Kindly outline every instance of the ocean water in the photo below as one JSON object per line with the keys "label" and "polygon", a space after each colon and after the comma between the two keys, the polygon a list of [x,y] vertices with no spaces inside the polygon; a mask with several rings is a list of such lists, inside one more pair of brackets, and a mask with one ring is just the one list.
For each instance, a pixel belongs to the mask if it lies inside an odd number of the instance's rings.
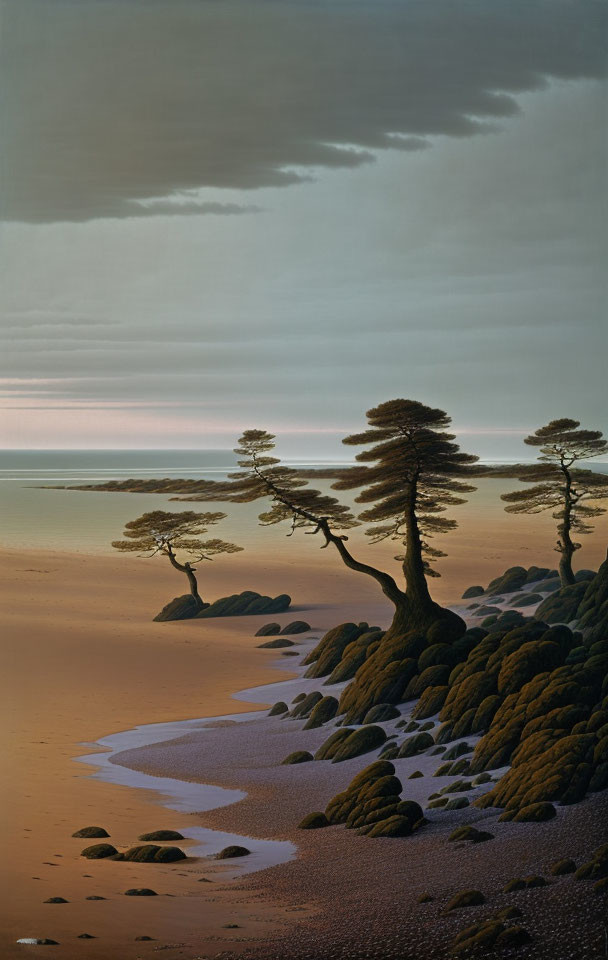
{"label": "ocean water", "polygon": [[[126,522],[152,510],[224,510],[229,516],[210,534],[236,542],[248,549],[259,545],[262,536],[268,544],[276,543],[276,531],[260,528],[256,517],[264,507],[263,502],[240,505],[177,504],[167,495],[74,491],[48,488],[54,486],[101,483],[112,479],[155,478],[221,479],[237,469],[236,458],[231,450],[68,451],[54,450],[32,451],[6,451],[0,451],[0,506],[2,517],[0,544],[5,547],[112,554],[111,540],[120,539]],[[479,480],[477,492],[470,495],[468,504],[453,511],[461,526],[460,536],[466,538],[470,529],[485,531],[491,540],[510,527],[514,519],[505,514],[499,494],[513,488],[514,480]],[[553,522],[548,513],[529,520],[545,532],[545,540],[553,546]],[[583,541],[606,540],[606,518],[596,523],[596,533]],[[329,461],[293,461],[285,461],[294,466],[320,467],[339,465]],[[608,473],[608,463],[594,463],[594,470]],[[363,538],[363,527],[352,533],[353,543]],[[329,492],[330,481],[317,481],[314,485]],[[451,553],[459,536],[458,532],[449,537]],[[343,494],[338,494],[342,502],[354,502]]]}
{"label": "ocean water", "polygon": [[[218,536],[248,546],[255,542],[259,531],[255,520],[263,505],[177,504],[166,495],[75,491],[48,488],[54,486],[69,486],[135,478],[178,478],[219,480],[238,469],[235,454],[230,450],[189,451],[185,450],[87,451],[60,450],[18,451],[2,450],[0,454],[0,510],[2,515],[0,546],[112,554],[111,541],[121,538],[124,524],[145,512],[156,510],[226,510],[231,516],[216,531]],[[322,467],[335,464],[326,461],[285,461],[294,466]]]}

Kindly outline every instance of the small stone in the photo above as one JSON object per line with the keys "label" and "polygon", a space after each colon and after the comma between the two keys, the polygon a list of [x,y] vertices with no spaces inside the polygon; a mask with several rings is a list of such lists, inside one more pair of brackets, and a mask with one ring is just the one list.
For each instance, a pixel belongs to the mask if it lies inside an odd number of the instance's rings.
{"label": "small stone", "polygon": [[95,937],[94,936],[87,933],[83,933],[79,935],[76,937],[79,939],[95,939]]}
{"label": "small stone", "polygon": [[61,897],[51,897],[44,901],[44,903],[57,904],[67,903],[70,902]]}
{"label": "small stone", "polygon": [[157,892],[149,888],[131,888],[125,891],[124,895],[129,896],[156,896]]}

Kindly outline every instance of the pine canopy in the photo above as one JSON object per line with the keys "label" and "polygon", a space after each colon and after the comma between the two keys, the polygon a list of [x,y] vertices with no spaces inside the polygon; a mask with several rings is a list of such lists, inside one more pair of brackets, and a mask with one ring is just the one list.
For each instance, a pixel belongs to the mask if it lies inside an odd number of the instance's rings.
{"label": "pine canopy", "polygon": [[124,536],[128,539],[113,542],[112,546],[120,551],[129,552],[147,553],[152,556],[158,553],[167,553],[179,550],[191,555],[197,554],[195,562],[223,553],[234,553],[243,549],[239,546],[216,538],[205,540],[201,539],[208,531],[208,527],[216,524],[225,518],[227,514],[220,512],[210,512],[198,513],[190,510],[177,513],[161,511],[153,511],[125,524]]}

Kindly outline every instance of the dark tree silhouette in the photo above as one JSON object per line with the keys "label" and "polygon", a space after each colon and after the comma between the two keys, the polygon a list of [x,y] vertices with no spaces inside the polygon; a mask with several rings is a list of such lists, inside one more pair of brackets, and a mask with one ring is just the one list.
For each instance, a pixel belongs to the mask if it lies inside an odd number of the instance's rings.
{"label": "dark tree silhouette", "polygon": [[[201,610],[205,605],[199,594],[195,568],[193,565],[205,560],[210,560],[217,554],[240,552],[243,548],[234,544],[217,539],[201,540],[208,531],[208,527],[216,524],[226,517],[226,513],[198,513],[191,511],[176,513],[154,511],[145,514],[125,525],[124,536],[128,539],[113,542],[112,546],[121,552],[136,552],[149,558],[158,555],[165,555],[173,567],[187,576],[191,593]],[[187,554],[191,558],[181,562],[176,555],[176,551]]]}
{"label": "dark tree silhouette", "polygon": [[452,434],[443,432],[451,420],[444,412],[411,400],[392,400],[373,409],[367,413],[370,426],[365,432],[344,438],[346,444],[373,444],[372,448],[358,455],[357,460],[375,465],[350,467],[332,487],[341,490],[362,489],[356,502],[375,504],[360,515],[360,520],[374,524],[367,532],[374,542],[390,538],[405,544],[405,554],[396,558],[402,562],[404,585],[400,587],[393,576],[355,558],[346,544],[348,537],[339,532],[359,524],[349,509],[334,498],[308,487],[307,482],[273,456],[274,436],[264,431],[250,430],[244,433],[235,452],[245,458],[239,462],[243,472],[231,476],[233,492],[224,496],[236,502],[248,502],[269,497],[272,508],[259,516],[264,525],[290,520],[293,532],[299,527],[309,528],[306,532],[323,535],[326,546],[335,547],[346,566],[375,579],[396,610],[388,637],[416,628],[426,628],[438,620],[445,621],[445,637],[461,635],[465,625],[459,617],[435,603],[429,593],[426,577],[436,574],[429,565],[432,560],[445,554],[429,545],[428,540],[455,527],[457,522],[438,516],[449,506],[465,502],[456,495],[476,489],[456,478],[471,476],[477,457],[460,452]]}
{"label": "dark tree silhouette", "polygon": [[534,485],[501,495],[501,499],[507,503],[506,512],[534,514],[551,509],[553,517],[558,520],[556,551],[560,553],[559,573],[562,584],[567,585],[576,582],[572,567],[572,557],[581,544],[572,540],[572,534],[584,534],[592,532],[593,528],[587,521],[607,511],[597,502],[608,497],[608,476],[574,466],[578,462],[608,453],[608,443],[600,431],[580,429],[580,421],[565,418],[552,421],[524,439],[526,444],[540,448],[539,463],[518,465],[507,474]]}

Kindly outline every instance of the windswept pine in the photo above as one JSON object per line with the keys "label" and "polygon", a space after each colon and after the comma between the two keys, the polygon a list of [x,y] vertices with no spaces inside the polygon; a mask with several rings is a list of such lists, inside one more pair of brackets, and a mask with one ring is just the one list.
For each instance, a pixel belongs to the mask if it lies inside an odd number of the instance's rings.
{"label": "windswept pine", "polygon": [[[161,511],[151,511],[126,524],[124,534],[127,539],[113,542],[111,546],[122,552],[135,552],[148,558],[158,555],[165,555],[173,567],[186,575],[195,606],[201,610],[206,606],[199,594],[195,564],[212,558],[218,554],[240,552],[243,548],[235,544],[218,539],[202,540],[209,528],[227,517],[223,512],[210,512],[198,513],[191,511],[176,513]],[[189,558],[181,562],[175,552],[186,554]]]}
{"label": "windswept pine", "polygon": [[525,444],[541,448],[537,463],[509,469],[506,473],[534,486],[503,494],[501,499],[507,503],[506,512],[534,514],[551,509],[553,517],[558,521],[556,550],[560,555],[559,574],[563,586],[576,583],[571,559],[581,544],[572,540],[572,534],[590,534],[593,530],[590,520],[607,512],[597,501],[608,499],[608,475],[576,467],[577,462],[608,454],[608,443],[601,431],[580,429],[580,421],[565,418],[552,421],[524,439]]}
{"label": "windswept pine", "polygon": [[[349,445],[373,445],[355,458],[365,465],[348,468],[332,488],[339,490],[362,489],[356,502],[374,504],[357,517],[335,498],[311,488],[296,471],[283,465],[273,454],[275,435],[257,429],[244,432],[236,450],[242,472],[231,475],[232,486],[217,496],[237,502],[250,502],[267,497],[273,506],[258,517],[263,525],[289,521],[293,531],[304,527],[308,533],[323,535],[325,547],[333,545],[348,568],[374,578],[396,609],[388,638],[415,628],[424,629],[442,620],[448,640],[464,633],[464,622],[454,613],[439,606],[431,598],[426,577],[438,575],[431,566],[432,561],[446,554],[430,545],[429,540],[456,527],[456,521],[440,516],[449,507],[465,502],[459,494],[471,492],[476,488],[465,480],[473,475],[477,456],[461,452],[453,434],[445,432],[451,421],[445,412],[412,400],[394,399],[368,411],[369,430],[346,437],[343,442]],[[347,546],[348,537],[342,532],[362,522],[372,523],[367,532],[373,543],[390,538],[401,543],[405,552],[396,558],[401,564],[404,584],[399,584],[392,575],[356,558]]]}

